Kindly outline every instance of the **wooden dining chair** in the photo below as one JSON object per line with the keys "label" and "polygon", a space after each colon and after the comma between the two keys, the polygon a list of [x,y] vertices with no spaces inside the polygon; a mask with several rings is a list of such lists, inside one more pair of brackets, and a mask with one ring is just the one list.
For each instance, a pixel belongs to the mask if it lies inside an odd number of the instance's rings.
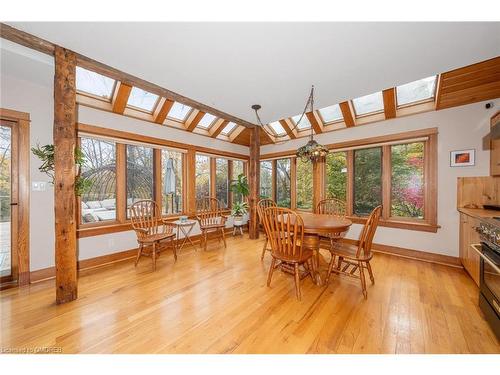
{"label": "wooden dining chair", "polygon": [[[359,237],[358,245],[352,245],[336,242],[331,251],[332,256],[329,264],[326,282],[328,283],[332,272],[342,274],[360,279],[364,298],[367,299],[367,291],[364,270],[367,268],[372,284],[376,283],[370,263],[374,253],[371,252],[373,238],[376,231],[382,210],[382,206],[378,206],[372,211],[367,220]],[[338,257],[337,266],[334,265]]]}
{"label": "wooden dining chair", "polygon": [[220,242],[221,238],[226,248],[225,230],[226,218],[223,214],[221,206],[219,202],[216,198],[205,197],[197,201],[197,210],[196,217],[200,226],[201,236],[200,246],[206,251],[208,238],[209,234],[212,233],[216,235]]}
{"label": "wooden dining chair", "polygon": [[[290,209],[278,207],[267,207],[262,213],[265,226],[271,248],[272,261],[270,267],[268,275],[267,286],[270,286],[272,277],[277,261],[281,262],[281,267],[289,267],[294,275],[296,295],[298,300],[301,300],[300,280],[310,274],[312,281],[315,282],[315,269],[313,259],[313,251],[303,247],[304,233],[304,226],[302,218],[296,213]],[[303,265],[305,272],[300,275],[299,265]]]}
{"label": "wooden dining chair", "polygon": [[[321,200],[317,205],[315,213],[322,214],[330,215],[341,218],[345,218],[346,214],[346,202],[335,198],[329,198]],[[335,243],[345,236],[346,232],[331,233],[323,236],[322,237],[330,242],[330,247],[333,247]]]}
{"label": "wooden dining chair", "polygon": [[[271,207],[276,207],[277,205],[274,200],[270,199],[261,199],[257,204],[257,209],[259,220],[264,227],[263,218],[263,212],[266,208]],[[262,250],[261,257],[261,262],[264,258],[264,256],[267,250],[271,250],[267,246],[269,242],[268,237],[266,232],[265,235],[265,242]]]}
{"label": "wooden dining chair", "polygon": [[[136,234],[139,246],[137,256],[135,262],[136,267],[141,256],[148,256],[152,258],[154,272],[156,269],[156,259],[160,254],[160,250],[159,246],[162,241],[169,240],[173,253],[175,262],[177,259],[175,239],[176,235],[174,231],[175,226],[162,218],[160,209],[154,200],[141,200],[134,203],[130,208],[130,216],[133,229]],[[151,251],[148,253],[143,252],[146,246],[151,246]]]}

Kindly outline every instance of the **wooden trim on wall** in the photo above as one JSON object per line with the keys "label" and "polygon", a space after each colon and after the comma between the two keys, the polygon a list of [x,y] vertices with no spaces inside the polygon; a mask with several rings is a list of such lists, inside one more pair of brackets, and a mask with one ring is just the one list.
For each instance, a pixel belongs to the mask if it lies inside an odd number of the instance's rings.
{"label": "wooden trim on wall", "polygon": [[391,88],[389,89],[383,90],[382,94],[383,94],[384,111],[385,119],[391,119],[396,117],[396,90],[395,88]]}

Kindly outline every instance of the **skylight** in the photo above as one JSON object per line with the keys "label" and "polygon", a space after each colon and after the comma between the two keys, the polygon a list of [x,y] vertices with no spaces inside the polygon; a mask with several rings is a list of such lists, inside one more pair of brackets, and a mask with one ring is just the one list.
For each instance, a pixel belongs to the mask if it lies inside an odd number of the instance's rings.
{"label": "skylight", "polygon": [[412,82],[396,87],[397,98],[397,102],[398,106],[402,106],[408,104],[417,102],[422,101],[433,98],[435,94],[436,80],[436,76],[433,76]]}
{"label": "skylight", "polygon": [[226,136],[230,134],[232,130],[236,127],[236,124],[233,122],[229,122],[221,132],[221,134]]}
{"label": "skylight", "polygon": [[298,129],[301,130],[308,129],[312,126],[311,125],[306,115],[304,114],[299,124],[298,122],[300,119],[301,115],[297,115],[292,117],[292,119],[297,126]]}
{"label": "skylight", "polygon": [[360,116],[377,112],[383,111],[384,108],[382,92],[379,91],[375,93],[354,99],[352,101],[356,115]]}
{"label": "skylight", "polygon": [[276,135],[281,135],[286,134],[286,132],[282,125],[278,122],[280,121],[276,121],[269,124],[269,125]]}
{"label": "skylight", "polygon": [[97,96],[106,99],[110,100],[112,96],[115,84],[115,80],[110,78],[77,66],[76,69],[76,84],[77,90]]}
{"label": "skylight", "polygon": [[191,110],[192,108],[183,104],[176,102],[172,105],[172,106],[168,114],[168,117],[178,120],[182,121],[186,121],[185,120],[188,114]]}
{"label": "skylight", "polygon": [[212,124],[215,121],[216,117],[208,113],[206,113],[200,121],[197,126],[204,129],[208,129]]}
{"label": "skylight", "polygon": [[141,109],[150,112],[152,112],[158,100],[158,95],[145,91],[136,87],[133,87],[128,100],[127,105]]}
{"label": "skylight", "polygon": [[329,123],[342,120],[344,118],[343,117],[339,104],[336,104],[319,110],[319,112],[322,118],[325,123]]}

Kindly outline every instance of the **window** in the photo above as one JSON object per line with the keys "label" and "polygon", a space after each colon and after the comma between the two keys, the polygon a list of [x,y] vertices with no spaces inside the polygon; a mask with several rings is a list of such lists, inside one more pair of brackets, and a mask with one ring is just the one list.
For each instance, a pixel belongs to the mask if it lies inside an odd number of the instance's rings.
{"label": "window", "polygon": [[97,139],[82,137],[80,145],[83,154],[85,158],[85,162],[81,170],[81,176],[90,182],[90,187],[88,191],[81,196],[81,223],[89,223],[112,220],[116,220],[116,147],[115,143]]}
{"label": "window", "polygon": [[260,199],[264,199],[268,198],[272,199],[272,178],[273,180],[272,173],[272,161],[261,161],[260,164]]}
{"label": "window", "polygon": [[313,194],[313,169],[311,161],[304,161],[298,157],[296,160],[296,191],[297,209],[308,210],[312,210]]}
{"label": "window", "polygon": [[280,159],[276,161],[276,202],[278,206],[290,208],[291,206],[291,174],[290,176],[291,168],[291,159],[287,158],[288,159]]}
{"label": "window", "polygon": [[126,145],[127,161],[126,182],[127,200],[127,208],[131,208],[132,204],[140,200],[147,199],[154,199],[154,167],[153,148],[144,146]]}
{"label": "window", "polygon": [[[308,129],[312,126],[311,125],[306,115],[304,113],[304,115],[297,115],[292,117],[293,122],[297,125],[298,130],[303,130]],[[300,119],[300,124],[299,122]],[[302,116],[302,119],[301,118],[301,117]]]}
{"label": "window", "polygon": [[324,123],[330,123],[340,121],[344,118],[343,117],[339,104],[335,104],[335,105],[324,108],[319,110],[319,112]]}
{"label": "window", "polygon": [[413,103],[424,101],[433,98],[435,94],[436,80],[436,76],[432,76],[400,86],[396,87],[397,101],[398,106],[402,106]]}
{"label": "window", "polygon": [[210,195],[210,157],[200,154],[196,154],[196,162],[195,171],[196,177],[195,181],[196,187],[196,200],[211,196]]}
{"label": "window", "polygon": [[424,215],[424,142],[416,142],[414,143],[395,145],[391,146],[391,216],[398,217],[406,217],[423,219]]}
{"label": "window", "polygon": [[227,136],[236,128],[236,124],[233,122],[229,122],[221,132],[221,134]]}
{"label": "window", "polygon": [[148,112],[152,112],[158,102],[159,96],[155,94],[145,91],[136,87],[133,87],[130,94],[127,104],[128,105]]}
{"label": "window", "polygon": [[374,147],[376,148],[359,149],[354,151],[354,214],[360,216],[367,216],[377,206],[382,204],[382,147]]}
{"label": "window", "polygon": [[166,215],[182,213],[183,205],[182,193],[183,175],[183,156],[181,152],[162,149],[161,154],[162,166],[161,170],[162,194],[162,214]]}
{"label": "window", "polygon": [[187,116],[191,110],[192,108],[183,104],[176,102],[172,105],[167,117],[184,122]]}
{"label": "window", "polygon": [[228,172],[229,174],[228,167],[229,163],[227,159],[220,158],[216,158],[215,183],[216,181],[216,198],[219,200],[221,207],[226,208],[228,207],[229,197],[229,177]]}
{"label": "window", "polygon": [[335,198],[347,202],[347,152],[333,152],[328,154],[326,158],[326,198]]}
{"label": "window", "polygon": [[278,122],[280,121],[276,121],[269,124],[269,125],[274,133],[274,134],[279,136],[282,135],[286,134],[286,132],[282,125]]}
{"label": "window", "polygon": [[107,100],[111,100],[111,99],[115,85],[115,80],[91,71],[82,68],[77,66],[76,69],[76,86],[77,90],[83,92],[88,93]]}
{"label": "window", "polygon": [[[232,175],[231,180],[233,181],[237,180],[239,175],[244,174],[244,162],[239,160],[233,160]],[[233,193],[233,202],[242,202],[243,198],[241,194],[235,193]]]}
{"label": "window", "polygon": [[208,129],[213,124],[216,119],[216,117],[208,113],[206,113],[202,118],[198,124],[197,126],[204,129]]}
{"label": "window", "polygon": [[372,94],[357,98],[352,100],[356,116],[363,116],[369,114],[383,111],[384,106],[382,92],[377,92]]}

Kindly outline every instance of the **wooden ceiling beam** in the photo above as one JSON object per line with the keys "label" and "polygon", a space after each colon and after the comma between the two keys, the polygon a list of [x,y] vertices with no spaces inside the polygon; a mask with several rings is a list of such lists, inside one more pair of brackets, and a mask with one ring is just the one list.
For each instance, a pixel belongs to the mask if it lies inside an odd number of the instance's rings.
{"label": "wooden ceiling beam", "polygon": [[159,124],[163,124],[174,103],[172,100],[164,98],[160,98],[158,105],[156,107],[155,111],[153,115],[153,120],[154,122]]}
{"label": "wooden ceiling beam", "polygon": [[291,139],[296,139],[297,137],[297,132],[293,128],[287,119],[281,119],[283,120],[279,120],[279,122],[287,134],[290,138]]}
{"label": "wooden ceiling beam", "polygon": [[229,136],[229,141],[233,143],[243,132],[247,130],[247,128],[240,126],[239,126],[233,130]]}
{"label": "wooden ceiling beam", "polygon": [[[206,113],[210,113],[219,118],[222,118],[248,128],[252,128],[257,125],[211,107],[167,89],[132,75],[119,70],[75,52],[78,66],[95,72],[134,87],[136,87],[170,100],[178,102],[197,109]],[[4,23],[0,23],[0,36],[5,39],[53,56],[56,44],[12,27]]]}
{"label": "wooden ceiling beam", "polygon": [[115,88],[112,100],[112,112],[119,114],[123,114],[125,110],[132,88],[132,86],[126,84],[118,81]]}
{"label": "wooden ceiling beam", "polygon": [[229,122],[228,120],[220,119],[218,119],[211,127],[209,130],[210,137],[215,138],[222,132]]}
{"label": "wooden ceiling beam", "polygon": [[315,133],[318,134],[323,133],[324,129],[324,125],[322,120],[316,111],[312,112],[305,113]]}
{"label": "wooden ceiling beam", "polygon": [[185,129],[190,132],[194,130],[205,114],[205,112],[197,110],[198,109],[193,109],[185,123]]}
{"label": "wooden ceiling beam", "polygon": [[383,90],[382,95],[383,93],[383,97],[384,109],[385,119],[391,119],[396,117],[396,106],[397,108],[396,99],[396,90],[395,88],[391,88],[389,89]]}
{"label": "wooden ceiling beam", "polygon": [[[261,138],[261,144],[273,144],[276,142],[274,138],[269,135],[265,130],[261,128],[260,130]],[[251,131],[250,129],[249,131]]]}
{"label": "wooden ceiling beam", "polygon": [[355,126],[355,120],[354,111],[350,102],[351,101],[344,101],[346,102],[339,103],[340,108],[343,116],[346,127],[351,127]]}

